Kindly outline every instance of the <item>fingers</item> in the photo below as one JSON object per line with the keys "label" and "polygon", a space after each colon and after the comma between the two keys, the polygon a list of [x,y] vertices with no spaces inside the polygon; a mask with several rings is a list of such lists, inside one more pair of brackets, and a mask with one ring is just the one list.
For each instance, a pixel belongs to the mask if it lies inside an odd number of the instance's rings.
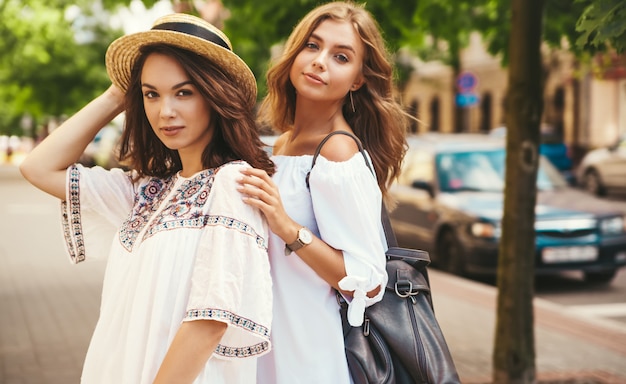
{"label": "fingers", "polygon": [[280,203],[280,195],[272,180],[266,172],[262,170],[251,168],[241,170],[242,176],[238,179],[239,185],[237,189],[242,194],[245,202],[258,208],[262,209],[267,217],[268,211],[272,206],[278,206]]}
{"label": "fingers", "polygon": [[239,185],[237,189],[242,195],[242,198],[245,203],[261,210],[272,228],[286,215],[283,208],[279,192],[271,178],[265,171],[252,168],[241,170],[242,175],[238,180]]}
{"label": "fingers", "polygon": [[269,175],[268,176],[267,172],[261,169],[251,168],[245,168],[240,171],[244,176],[249,176],[257,178],[268,184],[273,187],[274,187],[274,185],[273,181]]}
{"label": "fingers", "polygon": [[265,171],[252,168],[241,170],[242,175],[238,180],[239,183],[238,190],[248,196],[267,201],[273,191],[274,187],[273,183]]}

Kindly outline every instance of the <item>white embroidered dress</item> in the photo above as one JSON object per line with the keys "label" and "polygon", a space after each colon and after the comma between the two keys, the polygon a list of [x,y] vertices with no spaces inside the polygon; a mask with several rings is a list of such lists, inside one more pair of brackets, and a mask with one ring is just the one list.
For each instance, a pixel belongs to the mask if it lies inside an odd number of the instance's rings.
{"label": "white embroidered dress", "polygon": [[[305,226],[333,247],[343,251],[347,275],[341,282],[356,286],[361,295],[374,288],[387,282],[384,253],[387,246],[381,222],[381,194],[374,176],[366,166],[362,155],[358,153],[346,162],[333,162],[319,156],[310,174],[310,192],[306,185],[305,178],[311,167],[312,156],[272,156],[278,171],[272,178],[279,188],[284,207],[289,215],[297,222]],[[270,234],[269,248],[274,292],[274,313],[271,337],[272,341],[272,351],[259,359],[258,384],[351,384],[344,351],[343,338],[339,309],[334,289],[322,279],[295,254],[285,255],[284,251],[285,243],[277,236]],[[362,316],[363,306],[353,300],[349,307],[353,315]],[[365,300],[365,305],[370,305],[382,299],[382,291],[377,297]]]}
{"label": "white embroidered dress", "polygon": [[188,179],[177,175],[167,179],[145,178],[133,182],[128,174],[118,169],[87,168],[77,165],[68,170],[68,199],[63,205],[66,242],[71,259],[75,262],[108,254],[99,319],[91,341],[83,369],[82,384],[148,384],[152,382],[172,340],[183,321],[210,319],[228,323],[228,328],[218,347],[194,383],[250,384],[255,381],[257,358],[268,351],[272,301],[267,242],[268,228],[259,211],[244,204],[236,187],[240,169],[249,165],[242,162],[231,162],[219,168],[202,171]]}

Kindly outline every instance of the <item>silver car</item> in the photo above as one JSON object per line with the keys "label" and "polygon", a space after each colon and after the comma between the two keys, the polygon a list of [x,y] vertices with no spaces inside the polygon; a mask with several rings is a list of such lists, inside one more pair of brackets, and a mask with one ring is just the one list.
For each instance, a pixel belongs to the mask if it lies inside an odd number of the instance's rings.
{"label": "silver car", "polygon": [[600,196],[605,195],[610,191],[626,191],[626,135],[624,135],[612,146],[593,150],[587,153],[582,160],[577,170],[577,179],[580,185],[585,188],[589,192]]}

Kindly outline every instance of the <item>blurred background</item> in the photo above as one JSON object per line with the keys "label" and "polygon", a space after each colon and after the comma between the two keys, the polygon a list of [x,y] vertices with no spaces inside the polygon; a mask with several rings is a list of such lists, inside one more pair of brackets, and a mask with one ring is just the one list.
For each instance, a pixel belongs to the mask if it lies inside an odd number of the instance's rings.
{"label": "blurred background", "polygon": [[[283,42],[301,17],[323,0],[0,0],[0,213],[2,217],[0,255],[0,383],[76,383],[97,312],[103,265],[88,266],[86,276],[62,264],[61,240],[55,242],[56,201],[26,184],[15,169],[27,153],[68,117],[109,86],[103,57],[110,42],[121,35],[148,29],[157,17],[173,12],[193,13],[225,30],[236,52],[253,68],[259,87],[259,99],[265,94],[265,72],[271,59],[280,53]],[[497,262],[504,231],[502,221],[505,186],[519,182],[505,179],[506,136],[519,137],[519,130],[535,130],[537,126],[506,126],[516,105],[506,101],[511,88],[529,84],[510,84],[511,42],[526,37],[512,27],[512,0],[371,0],[365,5],[380,24],[395,66],[395,95],[414,119],[408,132],[410,145],[400,178],[391,191],[399,206],[390,216],[401,245],[429,250],[433,263],[433,283],[439,318],[465,383],[489,382],[493,355],[504,354],[493,339]],[[535,268],[526,277],[534,287],[519,284],[521,291],[540,300],[537,315],[537,365],[539,373],[563,373],[572,380],[543,380],[552,383],[624,383],[626,375],[626,238],[626,6],[623,0],[544,0],[536,14],[541,24],[540,69],[531,81],[541,85],[542,112],[538,129],[537,206],[517,221],[534,220],[534,234],[508,234],[529,240]],[[116,144],[123,127],[123,114],[96,135],[79,161],[89,166],[117,167]],[[269,152],[275,138],[270,128],[260,127]],[[534,334],[522,334],[511,327],[511,340],[532,339]],[[518,316],[534,321],[527,310]],[[459,309],[473,304],[461,317]],[[521,261],[528,253],[511,256]],[[590,350],[589,359],[578,350]]]}
{"label": "blurred background", "polygon": [[[103,61],[108,43],[122,34],[147,29],[156,17],[173,11],[197,14],[224,29],[231,38],[235,50],[252,68],[258,80],[261,98],[265,91],[264,78],[269,59],[280,51],[281,44],[304,12],[322,2],[311,0],[271,0],[260,2],[240,0],[49,0],[0,0],[0,106],[1,162],[19,162],[23,153],[109,84]],[[395,61],[398,96],[416,119],[411,128],[411,133],[434,132],[488,132],[504,129],[510,25],[510,2],[498,0],[461,1],[446,0],[418,1],[369,1],[367,7],[379,21]],[[601,1],[546,0],[543,14],[542,77],[544,105],[541,134],[545,149],[551,146],[561,158],[558,168],[573,171],[591,149],[616,147],[626,131],[626,56],[604,41],[594,42],[589,20],[612,26],[610,18],[590,19],[590,9],[599,9]],[[103,153],[109,151],[114,135],[102,133],[85,156],[86,161],[109,165]],[[121,120],[106,129],[113,132],[121,130]]]}

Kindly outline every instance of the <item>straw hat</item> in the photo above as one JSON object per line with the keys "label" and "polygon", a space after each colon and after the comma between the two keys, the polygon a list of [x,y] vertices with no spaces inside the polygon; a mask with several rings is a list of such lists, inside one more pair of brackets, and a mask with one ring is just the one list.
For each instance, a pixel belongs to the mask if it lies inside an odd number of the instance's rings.
{"label": "straw hat", "polygon": [[144,46],[159,43],[163,43],[185,49],[196,53],[206,58],[221,67],[227,75],[235,79],[239,86],[249,94],[249,100],[253,106],[256,101],[257,89],[255,76],[250,69],[240,57],[233,53],[231,44],[227,36],[216,27],[202,19],[188,14],[176,13],[161,17],[155,21],[151,30],[123,36],[112,42],[107,51],[105,60],[108,74],[112,82],[126,93],[129,85],[131,69],[139,55],[139,49]]}

